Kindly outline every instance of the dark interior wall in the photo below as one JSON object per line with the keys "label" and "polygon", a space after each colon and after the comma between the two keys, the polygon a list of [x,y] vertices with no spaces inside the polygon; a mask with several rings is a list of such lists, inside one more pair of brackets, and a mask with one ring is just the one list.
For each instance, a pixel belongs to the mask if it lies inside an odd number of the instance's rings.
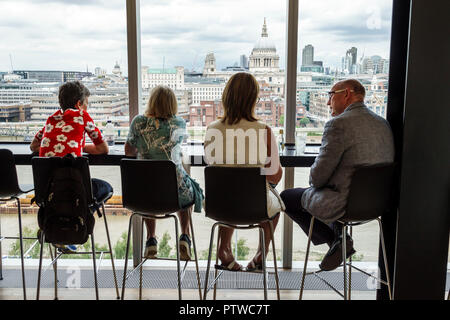
{"label": "dark interior wall", "polygon": [[448,15],[450,11],[450,1],[435,1],[411,0],[409,44],[405,96],[399,208],[398,216],[394,279],[394,299],[443,299],[446,281],[450,218],[449,206],[450,184],[450,106],[448,98],[450,86],[450,49]]}

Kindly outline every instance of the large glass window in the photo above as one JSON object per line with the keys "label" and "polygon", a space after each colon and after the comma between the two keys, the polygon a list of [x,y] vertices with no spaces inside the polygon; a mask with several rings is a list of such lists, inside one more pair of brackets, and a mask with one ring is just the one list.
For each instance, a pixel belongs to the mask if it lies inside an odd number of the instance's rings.
{"label": "large glass window", "polygon": [[[273,0],[255,1],[169,1],[140,1],[142,101],[144,108],[152,88],[159,84],[167,85],[175,91],[180,116],[186,120],[190,141],[202,142],[208,125],[222,114],[221,96],[227,80],[234,72],[245,71],[253,73],[260,84],[260,99],[256,108],[257,117],[271,126],[278,138],[284,125],[286,2]],[[0,44],[0,140],[13,141],[29,141],[51,113],[57,110],[57,89],[62,82],[81,79],[91,91],[89,111],[98,125],[103,129],[108,119],[114,122],[116,141],[125,140],[129,124],[125,2],[120,0],[67,2],[55,1],[5,1],[0,2],[0,30],[2,37]],[[321,141],[324,123],[330,118],[326,92],[340,79],[357,78],[367,89],[366,105],[384,118],[386,114],[392,0],[385,0],[369,5],[364,1],[346,1],[338,3],[300,0],[296,118],[296,144],[307,144],[306,153],[317,152]],[[92,175],[109,181],[114,185],[116,198],[109,203],[117,216],[122,215],[119,167],[98,167],[92,169]],[[202,214],[194,216],[196,226],[207,233],[197,233],[200,252],[206,249],[211,222]],[[306,243],[306,238],[294,227],[294,260],[303,260],[302,243]],[[240,232],[236,237],[245,240],[243,246],[249,248],[248,259],[256,249],[256,236]],[[309,169],[296,168],[294,186],[307,186]],[[203,167],[192,167],[191,175],[204,187]],[[24,182],[31,182],[31,171],[22,167],[20,171]],[[374,250],[363,255],[374,261],[377,254]],[[167,228],[161,224],[157,234],[162,238]],[[282,228],[277,228],[277,247],[281,249],[280,235]],[[122,220],[117,228],[125,230],[126,225]]]}
{"label": "large glass window", "polygon": [[0,46],[0,139],[10,141],[30,141],[38,128],[42,127],[48,117],[59,108],[57,96],[59,86],[66,81],[81,80],[91,91],[88,111],[98,126],[103,128],[107,120],[111,120],[117,128],[117,136],[120,127],[128,127],[128,99],[125,2],[120,0],[110,1],[81,2],[51,1],[7,1],[0,2],[0,31],[2,35]]}
{"label": "large glass window", "polygon": [[[226,82],[234,73],[243,71],[253,73],[260,85],[260,99],[256,107],[256,116],[272,127],[277,134],[284,123],[284,107],[286,2],[273,0],[217,1],[169,1],[161,2],[141,1],[141,49],[143,104],[147,102],[151,89],[158,85],[166,85],[174,90],[178,103],[178,114],[187,122],[188,141],[202,143],[208,125],[223,114],[221,98]],[[238,231],[234,243],[238,244],[239,252],[246,252],[237,257],[242,260],[251,258],[257,250],[258,231]],[[209,234],[212,221],[201,214],[195,214],[194,219],[200,256],[205,258],[208,246]],[[191,175],[204,188],[204,167],[191,167]],[[157,227],[157,233],[161,239],[165,231],[162,225]],[[277,238],[280,238],[281,228],[277,228]],[[282,242],[277,241],[278,250]],[[167,230],[171,230],[170,224]]]}
{"label": "large glass window", "polygon": [[[331,117],[327,93],[337,81],[353,78],[361,82],[366,90],[365,102],[369,109],[385,118],[387,102],[392,1],[388,0],[374,2],[368,5],[367,1],[342,1],[338,4],[327,1],[313,1],[299,0],[298,60],[297,85],[297,108],[305,113],[297,112],[296,127],[297,142],[301,144],[305,141],[308,147],[305,152],[318,152],[321,142],[324,125]],[[355,245],[357,252],[354,260],[376,261],[378,257],[378,226],[372,223],[355,229]],[[303,261],[306,248],[307,237],[298,227],[294,226],[293,259]],[[308,187],[309,168],[295,168],[294,187]],[[321,260],[328,249],[327,245],[312,247],[311,260]]]}
{"label": "large glass window", "polygon": [[[125,1],[120,0],[96,1],[20,1],[6,0],[0,2],[0,109],[0,147],[10,147],[7,142],[21,143],[13,146],[16,153],[29,153],[28,144],[38,130],[43,127],[47,118],[59,108],[58,97],[58,87],[66,81],[79,80],[89,88],[90,92],[88,111],[98,127],[103,131],[108,120],[112,120],[115,130],[116,140],[124,139],[128,130],[128,102],[126,18]],[[115,215],[110,218],[112,243],[115,244],[126,229],[126,217],[122,217],[124,210],[119,204],[121,198],[113,198],[107,208],[107,212]],[[34,237],[37,229],[36,206],[30,206],[32,194],[21,199],[24,216],[25,235]],[[91,176],[105,179],[113,185],[116,195],[120,197],[120,171],[118,167],[92,167]],[[18,234],[16,215],[2,215],[2,230],[10,235]],[[24,183],[33,183],[31,166],[18,166],[19,182]],[[8,240],[3,242],[3,255],[18,256],[18,247],[15,241]],[[17,212],[14,202],[0,203],[0,213]],[[106,245],[103,226],[97,223],[101,235],[95,239],[101,245]],[[36,247],[29,255],[36,257],[38,252]]]}

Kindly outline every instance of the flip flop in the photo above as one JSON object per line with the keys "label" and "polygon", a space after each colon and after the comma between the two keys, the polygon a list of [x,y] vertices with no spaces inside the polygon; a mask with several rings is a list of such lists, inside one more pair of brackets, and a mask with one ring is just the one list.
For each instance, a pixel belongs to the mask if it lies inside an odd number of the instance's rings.
{"label": "flip flop", "polygon": [[[217,264],[215,266],[216,270],[217,269],[234,272],[243,271],[243,269],[242,265],[238,264],[235,259],[228,264],[229,265],[219,264],[221,265]],[[236,264],[238,267],[239,265],[238,269],[235,269]]]}

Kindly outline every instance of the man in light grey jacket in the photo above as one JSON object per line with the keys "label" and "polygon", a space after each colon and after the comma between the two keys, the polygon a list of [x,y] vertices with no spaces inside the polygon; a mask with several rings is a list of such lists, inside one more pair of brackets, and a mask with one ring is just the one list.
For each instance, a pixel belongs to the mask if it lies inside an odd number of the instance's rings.
{"label": "man in light grey jacket", "polygon": [[[331,247],[320,265],[321,269],[327,271],[335,269],[342,263],[341,230],[340,224],[334,222],[345,214],[347,199],[352,175],[356,166],[394,162],[394,145],[392,132],[387,121],[369,110],[364,104],[365,90],[361,83],[356,80],[351,79],[336,83],[329,93],[328,105],[330,106],[332,118],[325,125],[320,152],[311,168],[309,182],[311,187],[306,189],[300,188],[286,190],[280,194],[286,206],[286,214],[299,224],[307,235],[312,215],[316,218],[313,229],[312,240],[314,245],[326,243]],[[353,242],[349,235],[347,235],[347,256],[354,254]]]}

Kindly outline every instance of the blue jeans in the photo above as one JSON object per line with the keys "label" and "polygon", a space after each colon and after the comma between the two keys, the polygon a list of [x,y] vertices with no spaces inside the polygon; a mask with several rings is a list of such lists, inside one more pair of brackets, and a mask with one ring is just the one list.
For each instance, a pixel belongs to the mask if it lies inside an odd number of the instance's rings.
{"label": "blue jeans", "polygon": [[[110,195],[112,195],[113,191],[112,187],[109,183],[105,181],[100,179],[93,178],[91,179],[92,187],[92,192],[95,202],[99,204],[109,199]],[[95,210],[99,209],[99,205],[94,205],[93,209]]]}

